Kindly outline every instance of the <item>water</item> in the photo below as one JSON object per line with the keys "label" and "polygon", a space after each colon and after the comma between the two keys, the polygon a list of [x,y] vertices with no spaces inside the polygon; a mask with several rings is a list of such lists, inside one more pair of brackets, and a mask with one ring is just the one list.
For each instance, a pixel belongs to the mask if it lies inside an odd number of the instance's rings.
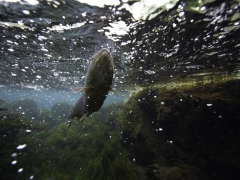
{"label": "water", "polygon": [[[77,99],[81,98],[80,97],[80,93],[78,93],[74,92],[74,89],[71,91],[48,90],[33,90],[24,88],[22,89],[16,89],[8,88],[4,87],[6,88],[1,88],[0,96],[1,96],[3,100],[7,102],[12,102],[11,103],[17,100],[32,99],[36,102],[39,108],[51,109],[52,105],[56,103],[61,102],[65,102],[69,104],[74,105]],[[129,92],[123,92],[122,91],[121,96],[117,96],[111,93],[109,93],[109,95],[105,101],[104,105],[109,105],[114,102],[120,102],[122,101],[129,96]]]}
{"label": "water", "polygon": [[[169,2],[135,1],[98,2],[84,1],[19,1],[14,2],[0,1],[0,61],[0,136],[1,140],[0,149],[1,156],[0,169],[0,179],[59,179],[63,180],[76,179],[157,179],[162,180],[179,179],[239,179],[240,174],[239,137],[240,126],[239,121],[240,48],[239,1],[186,1],[182,0]],[[72,92],[75,88],[84,86],[87,69],[92,57],[102,48],[110,48],[115,66],[115,74],[113,86],[120,96],[110,93],[99,112],[88,117],[83,124],[74,120],[71,128],[67,129],[67,120],[69,112],[81,95]]]}

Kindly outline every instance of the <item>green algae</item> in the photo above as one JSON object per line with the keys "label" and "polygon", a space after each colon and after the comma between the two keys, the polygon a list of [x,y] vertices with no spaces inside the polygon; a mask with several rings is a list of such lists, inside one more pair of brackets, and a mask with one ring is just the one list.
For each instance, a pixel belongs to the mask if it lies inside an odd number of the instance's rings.
{"label": "green algae", "polygon": [[[134,179],[134,175],[131,169],[131,163],[128,159],[128,153],[119,143],[121,137],[120,133],[115,131],[115,126],[113,120],[115,120],[114,115],[116,114],[106,113],[107,112],[113,112],[114,108],[104,109],[103,107],[104,120],[101,115],[96,114],[86,120],[84,124],[76,123],[69,129],[67,129],[66,124],[59,121],[59,123],[53,126],[48,127],[47,129],[40,123],[40,129],[23,138],[23,141],[27,144],[27,148],[24,153],[26,156],[21,161],[32,165],[32,168],[27,168],[29,172],[33,172],[34,175],[34,179],[46,179],[52,177],[56,179],[103,179]],[[30,162],[31,157],[35,157]]]}
{"label": "green algae", "polygon": [[[0,165],[0,172],[1,176],[0,177],[4,177],[4,179],[15,179],[17,168],[16,166],[11,165],[11,161],[12,163],[13,159],[11,156],[11,154],[16,152],[16,147],[24,143],[18,138],[18,136],[24,128],[25,129],[30,128],[30,121],[26,117],[19,113],[13,113],[7,108],[2,108],[2,110],[0,118],[0,136],[1,140],[0,147],[0,154],[1,158]],[[4,101],[0,101],[0,105],[9,106]]]}
{"label": "green algae", "polygon": [[68,118],[69,113],[72,107],[71,105],[65,102],[60,102],[53,104],[53,105],[51,109],[52,114],[53,114],[59,117],[61,120],[65,121],[66,118]]}
{"label": "green algae", "polygon": [[10,104],[10,108],[9,109],[14,113],[20,113],[27,117],[31,119],[33,117],[35,117],[36,118],[38,114],[38,109],[37,104],[34,100],[30,99],[25,99],[23,100],[19,100],[15,101]]}
{"label": "green algae", "polygon": [[[3,153],[12,152],[20,144],[28,144],[18,157],[18,166],[10,166],[11,157],[7,154],[1,163],[9,164],[5,168],[12,168],[13,175],[17,174],[17,167],[21,167],[25,170],[20,174],[18,178],[29,178],[32,174],[35,179],[47,179],[51,177],[57,179],[74,179],[78,180],[85,179],[160,179],[168,180],[175,179],[212,179],[211,170],[220,174],[216,177],[226,176],[221,172],[237,174],[240,160],[238,154],[240,148],[238,144],[239,132],[240,127],[238,121],[239,113],[237,109],[240,101],[239,88],[240,81],[236,80],[221,82],[214,82],[195,86],[184,85],[169,88],[158,86],[143,88],[131,96],[126,103],[113,105],[101,109],[101,114],[95,114],[87,118],[83,124],[75,121],[73,126],[69,129],[56,112],[38,109],[39,113],[34,121],[28,117],[20,115],[9,116],[13,121],[2,119],[1,124],[1,133],[5,134],[10,131],[9,137],[13,141],[5,141],[0,145],[8,147]],[[24,129],[31,129],[32,133],[26,133]]]}
{"label": "green algae", "polygon": [[[224,170],[226,174],[237,173],[239,168],[239,157],[236,158],[237,148],[239,151],[239,146],[237,140],[240,125],[238,120],[240,115],[238,110],[240,99],[239,92],[239,80],[233,79],[225,81],[214,81],[207,83],[198,83],[198,85],[180,84],[168,88],[159,86],[149,87],[143,88],[131,96],[122,110],[122,118],[120,115],[119,128],[123,133],[122,143],[129,153],[129,157],[135,157],[138,165],[148,169],[147,174],[150,179],[209,179],[213,178],[208,169],[215,171],[225,177]],[[156,171],[150,167],[154,164],[159,165],[159,174],[153,173]],[[226,164],[230,164],[233,160],[233,156],[235,156],[235,162],[231,164],[231,168],[226,168]],[[146,161],[143,157],[148,157]]]}

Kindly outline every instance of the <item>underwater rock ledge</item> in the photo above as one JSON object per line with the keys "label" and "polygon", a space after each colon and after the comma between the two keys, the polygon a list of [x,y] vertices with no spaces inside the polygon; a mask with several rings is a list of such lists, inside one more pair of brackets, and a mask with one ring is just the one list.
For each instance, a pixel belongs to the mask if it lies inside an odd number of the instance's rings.
{"label": "underwater rock ledge", "polygon": [[240,102],[240,80],[231,80],[231,81],[194,86],[185,86],[174,88],[169,90],[165,88],[145,88],[132,96],[125,105],[122,114],[122,116],[118,123],[118,128],[123,132],[121,143],[128,151],[130,160],[134,159],[137,166],[146,169],[146,174],[149,179],[163,180],[176,179],[235,179],[240,176],[240,157],[239,155],[240,145],[238,141],[240,134],[240,123],[239,121],[240,113],[238,109]]}

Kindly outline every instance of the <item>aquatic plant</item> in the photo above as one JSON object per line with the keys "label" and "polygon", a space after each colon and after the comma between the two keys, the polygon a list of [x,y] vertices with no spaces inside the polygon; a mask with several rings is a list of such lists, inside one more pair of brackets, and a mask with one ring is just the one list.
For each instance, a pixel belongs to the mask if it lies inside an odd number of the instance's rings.
{"label": "aquatic plant", "polygon": [[[193,171],[197,171],[191,167],[179,167],[175,166],[173,167],[159,166],[156,164],[154,164],[149,167],[148,166],[147,172],[147,176],[151,178],[151,179],[162,180],[196,180],[200,179],[199,176]],[[203,179],[205,179],[204,177]]]}
{"label": "aquatic plant", "polygon": [[[231,163],[231,170],[226,168],[232,161],[233,156],[240,148],[239,144],[235,138],[238,137],[240,125],[238,120],[240,116],[238,108],[240,100],[239,91],[239,80],[232,80],[225,82],[213,82],[210,84],[198,84],[198,86],[187,86],[183,85],[166,89],[168,88],[151,87],[145,88],[132,96],[123,108],[118,126],[123,136],[121,140],[122,145],[127,149],[130,158],[134,158],[139,166],[148,166],[148,177],[155,179],[198,179],[212,178],[212,174],[208,174],[210,168],[225,177],[232,172],[238,176],[238,167],[239,158],[237,158],[236,163]],[[155,164],[159,168],[154,168]],[[172,174],[174,171],[176,176]],[[158,175],[153,172],[159,173]],[[214,160],[209,159],[214,158]]]}
{"label": "aquatic plant", "polygon": [[76,180],[79,179],[83,179],[87,177],[90,179],[121,179],[135,179],[135,175],[131,169],[131,163],[128,159],[128,154],[120,145],[115,143],[115,145],[111,143],[107,142],[109,143],[105,143],[105,145],[103,149],[97,157],[87,162],[87,163],[75,178]]}
{"label": "aquatic plant", "polygon": [[[136,179],[140,178],[170,179],[201,179],[212,178],[206,170],[213,167],[214,172],[220,167],[216,163],[224,167],[235,159],[236,163],[230,165],[236,175],[238,158],[234,156],[240,148],[237,144],[236,135],[239,129],[238,122],[239,115],[236,108],[239,104],[239,92],[238,81],[229,81],[229,82],[192,87],[184,86],[169,89],[156,87],[145,88],[130,97],[126,104],[117,104],[101,109],[101,114],[95,114],[87,118],[84,124],[78,122],[68,130],[65,123],[61,122],[54,112],[46,110],[37,110],[41,113],[37,116],[46,122],[40,122],[40,127],[37,129],[29,125],[28,120],[23,117],[8,116],[9,119],[14,119],[14,121],[1,121],[1,134],[10,133],[8,138],[12,137],[13,141],[4,142],[9,148],[1,153],[6,153],[17,146],[12,143],[19,144],[26,143],[27,147],[18,158],[18,165],[24,168],[25,172],[21,173],[21,177],[28,177],[33,174],[35,179],[46,179],[51,177],[57,179],[74,179],[78,180],[85,179]],[[33,130],[29,135],[20,130],[22,128],[28,128]],[[9,163],[9,153],[3,163]],[[215,157],[214,161],[210,161],[208,157]],[[232,156],[225,150],[231,150]],[[220,138],[214,139],[220,135],[225,134]],[[229,116],[231,112],[231,119],[225,119]],[[7,168],[14,168],[8,164]],[[231,170],[225,170],[228,174]],[[20,117],[21,123],[17,121]],[[16,173],[16,169],[11,170]],[[8,122],[12,125],[7,126]]]}
{"label": "aquatic plant", "polygon": [[73,106],[65,102],[58,102],[54,104],[53,105],[51,109],[52,114],[56,115],[57,116],[62,120],[66,121],[68,119],[69,113],[72,107]]}
{"label": "aquatic plant", "polygon": [[45,128],[51,128],[55,126],[60,123],[61,120],[57,114],[53,113],[49,110],[45,109],[39,109],[38,112],[39,115],[38,116],[37,121],[42,128],[44,127]]}
{"label": "aquatic plant", "polygon": [[10,110],[13,112],[18,112],[30,118],[34,118],[36,119],[38,115],[38,109],[37,104],[34,100],[30,99],[22,99],[24,100],[19,100],[15,101],[10,104]]}
{"label": "aquatic plant", "polygon": [[0,146],[0,154],[1,158],[0,165],[0,178],[7,179],[15,179],[17,171],[17,166],[12,165],[11,163],[15,157],[11,157],[11,154],[16,153],[16,147],[18,147],[20,143],[21,145],[22,143],[22,139],[20,139],[18,135],[21,130],[29,129],[31,126],[30,121],[25,117],[18,113],[12,113],[6,109],[2,112],[0,119],[0,137],[1,141]]}
{"label": "aquatic plant", "polygon": [[[67,128],[65,123],[59,123],[51,128],[48,128],[44,130],[39,129],[24,139],[29,144],[26,153],[28,158],[21,161],[29,162],[33,168],[28,172],[33,172],[34,176],[34,179],[45,179],[51,177],[64,180],[71,179],[103,179],[101,178],[110,179],[133,179],[134,174],[131,170],[132,163],[128,159],[128,154],[119,143],[121,135],[118,131],[115,131],[116,114],[111,113],[117,108],[119,108],[119,104],[115,106],[107,107],[101,109],[101,114],[95,114],[88,118],[83,124],[77,123],[69,129]],[[27,160],[32,157],[36,157],[30,162]]]}

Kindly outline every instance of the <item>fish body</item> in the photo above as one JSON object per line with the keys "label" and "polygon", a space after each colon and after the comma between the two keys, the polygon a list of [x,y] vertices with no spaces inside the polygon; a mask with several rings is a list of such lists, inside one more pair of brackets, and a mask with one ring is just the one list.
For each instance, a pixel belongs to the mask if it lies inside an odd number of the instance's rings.
{"label": "fish body", "polygon": [[98,53],[93,56],[93,59],[90,64],[87,72],[85,84],[85,87],[79,89],[82,91],[80,98],[74,106],[69,115],[68,127],[70,127],[72,119],[76,118],[80,121],[84,120],[84,118],[97,111],[101,108],[107,96],[109,91],[112,91],[116,93],[111,87],[113,79],[114,69],[114,65],[112,57],[109,50],[105,48],[102,48]]}

